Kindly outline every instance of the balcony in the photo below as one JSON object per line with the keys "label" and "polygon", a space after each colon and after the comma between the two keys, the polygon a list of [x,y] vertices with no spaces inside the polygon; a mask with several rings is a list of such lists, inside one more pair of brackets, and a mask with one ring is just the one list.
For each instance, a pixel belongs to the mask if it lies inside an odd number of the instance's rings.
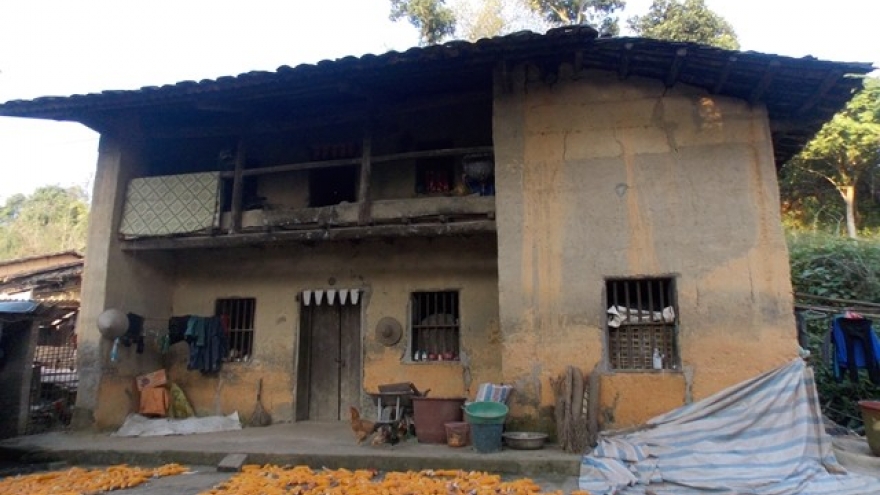
{"label": "balcony", "polygon": [[[449,148],[371,156],[369,142],[365,141],[360,157],[336,158],[244,169],[244,157],[235,157],[236,170],[137,178],[129,182],[119,235],[124,250],[157,250],[243,246],[270,243],[331,241],[357,239],[437,236],[488,233],[495,233],[495,208],[494,187],[485,176],[475,179],[463,170],[461,163],[468,157],[491,156],[492,147]],[[447,170],[436,166],[437,161],[456,165]]]}

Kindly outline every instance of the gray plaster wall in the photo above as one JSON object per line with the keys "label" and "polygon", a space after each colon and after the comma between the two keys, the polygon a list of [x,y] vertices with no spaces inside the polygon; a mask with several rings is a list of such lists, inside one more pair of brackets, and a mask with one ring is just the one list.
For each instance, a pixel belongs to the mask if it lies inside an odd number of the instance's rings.
{"label": "gray plaster wall", "polygon": [[621,82],[615,73],[584,72],[573,77],[563,66],[563,76],[552,86],[543,83],[536,74],[520,67],[509,80],[498,78],[494,115],[499,261],[499,293],[504,379],[518,385],[516,414],[534,414],[553,403],[548,381],[571,363],[588,372],[605,361],[605,279],[611,277],[668,276],[675,277],[679,310],[679,345],[684,367],[693,371],[693,391],[696,399],[794,358],[796,348],[788,260],[780,220],[776,177],[766,109],[738,100],[716,97],[680,84],[668,89],[659,81],[631,78]]}
{"label": "gray plaster wall", "polygon": [[100,428],[116,424],[138,404],[134,386],[134,376],[162,367],[160,357],[155,353],[136,354],[133,348],[121,348],[118,362],[111,362],[109,358],[112,341],[102,337],[97,327],[97,316],[107,309],[114,308],[159,320],[170,317],[173,271],[170,255],[163,253],[122,252],[117,232],[123,209],[125,192],[129,179],[143,174],[142,147],[139,143],[105,134],[101,139],[93,192],[87,243],[89,252],[84,267],[81,310],[77,322],[78,346],[77,359],[79,386],[73,421],[74,427],[96,426]]}

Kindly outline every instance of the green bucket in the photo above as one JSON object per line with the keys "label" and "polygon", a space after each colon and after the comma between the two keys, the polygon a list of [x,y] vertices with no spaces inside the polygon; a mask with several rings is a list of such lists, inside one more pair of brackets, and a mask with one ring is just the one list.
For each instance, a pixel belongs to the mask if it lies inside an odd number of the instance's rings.
{"label": "green bucket", "polygon": [[465,414],[465,419],[472,424],[503,424],[509,411],[508,406],[500,402],[488,401],[483,401],[479,402],[473,402],[465,406],[464,410]]}

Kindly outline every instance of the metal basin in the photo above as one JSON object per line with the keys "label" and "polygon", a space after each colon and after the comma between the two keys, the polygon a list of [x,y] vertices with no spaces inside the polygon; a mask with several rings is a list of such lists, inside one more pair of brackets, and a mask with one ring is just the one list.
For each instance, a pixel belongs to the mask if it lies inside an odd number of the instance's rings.
{"label": "metal basin", "polygon": [[507,432],[503,433],[504,440],[509,448],[521,450],[533,450],[542,449],[545,441],[548,436],[547,434],[538,432]]}

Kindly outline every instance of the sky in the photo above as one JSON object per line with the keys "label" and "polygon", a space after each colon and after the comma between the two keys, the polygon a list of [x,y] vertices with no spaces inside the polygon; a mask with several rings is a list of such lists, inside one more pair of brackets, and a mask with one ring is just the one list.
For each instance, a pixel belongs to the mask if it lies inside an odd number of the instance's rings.
{"label": "sky", "polygon": [[[209,79],[256,70],[274,70],[278,67],[354,55],[402,50],[418,44],[417,30],[406,22],[392,23],[388,18],[389,0],[238,0],[0,0],[0,102],[169,84],[179,81]],[[743,49],[798,57],[809,55],[828,60],[871,63],[880,68],[880,41],[875,31],[880,14],[880,0],[836,0],[828,4],[795,0],[706,0],[706,4],[733,25]],[[41,185],[80,185],[90,190],[97,158],[98,134],[78,124],[0,117],[0,165],[5,174],[0,183],[0,202],[15,193],[29,194]],[[652,0],[628,0],[624,17],[645,13]]]}

